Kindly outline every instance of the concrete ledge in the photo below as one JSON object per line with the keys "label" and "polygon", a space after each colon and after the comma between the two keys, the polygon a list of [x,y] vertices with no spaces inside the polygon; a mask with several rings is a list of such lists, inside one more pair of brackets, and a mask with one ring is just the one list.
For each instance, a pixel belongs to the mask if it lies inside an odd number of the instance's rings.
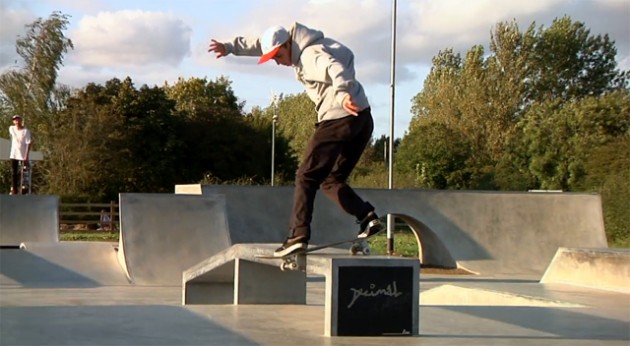
{"label": "concrete ledge", "polygon": [[630,250],[626,249],[615,249],[603,248],[599,249],[583,248],[559,248],[554,256],[540,282],[543,283],[560,283],[625,293],[630,293]]}
{"label": "concrete ledge", "polygon": [[306,304],[306,274],[325,276],[330,272],[331,265],[329,259],[333,256],[346,255],[349,251],[338,249],[326,249],[314,256],[307,256],[307,271],[294,271],[282,272],[280,269],[281,259],[274,259],[260,258],[260,256],[271,256],[279,244],[257,243],[251,244],[236,244],[205,260],[184,271],[182,277],[182,304]]}
{"label": "concrete ledge", "polygon": [[271,255],[277,244],[236,244],[184,271],[182,277],[182,304],[298,304],[306,304],[306,273],[298,271],[294,272],[282,272],[279,267],[280,260],[259,258],[256,256],[267,256]]}

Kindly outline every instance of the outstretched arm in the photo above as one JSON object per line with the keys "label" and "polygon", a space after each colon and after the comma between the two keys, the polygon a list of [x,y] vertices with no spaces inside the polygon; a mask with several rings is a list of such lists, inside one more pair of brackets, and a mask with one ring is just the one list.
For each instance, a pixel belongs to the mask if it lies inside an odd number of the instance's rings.
{"label": "outstretched arm", "polygon": [[228,42],[219,42],[212,38],[207,52],[215,53],[217,59],[231,54],[238,56],[262,56],[262,51],[261,46],[258,38],[252,37],[247,38],[239,36]]}
{"label": "outstretched arm", "polygon": [[211,38],[211,42],[209,46],[208,51],[209,52],[215,53],[215,55],[217,59],[223,57],[227,55],[227,51],[224,44],[217,41]]}

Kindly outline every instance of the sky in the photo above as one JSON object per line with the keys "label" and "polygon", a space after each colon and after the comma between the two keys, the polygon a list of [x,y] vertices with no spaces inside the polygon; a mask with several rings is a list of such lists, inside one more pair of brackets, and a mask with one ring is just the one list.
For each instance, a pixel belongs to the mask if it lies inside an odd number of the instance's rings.
{"label": "sky", "polygon": [[269,63],[257,66],[257,58],[229,56],[218,60],[206,50],[211,39],[226,41],[238,36],[258,36],[268,27],[278,25],[288,27],[295,21],[320,30],[351,48],[355,55],[356,76],[366,89],[375,121],[375,137],[390,134],[393,119],[394,139],[404,136],[411,119],[411,99],[422,90],[423,83],[431,67],[431,59],[442,50],[449,48],[464,55],[473,45],[482,45],[488,50],[491,32],[498,22],[515,20],[523,32],[530,24],[547,27],[556,19],[568,14],[574,21],[584,22],[592,35],[607,34],[616,42],[618,64],[621,70],[630,70],[630,0],[397,0],[394,96],[392,101],[392,0],[68,0],[0,0],[0,72],[16,67],[20,62],[15,51],[15,41],[18,35],[24,35],[26,25],[38,18],[46,18],[56,10],[70,16],[70,23],[65,35],[74,43],[74,50],[67,52],[57,81],[79,89],[92,82],[101,84],[113,78],[123,79],[129,76],[137,87],[171,84],[179,78],[206,78],[213,80],[221,75],[230,78],[236,96],[244,103],[246,112],[254,106],[268,107],[274,94],[296,94],[303,91],[291,68]]}

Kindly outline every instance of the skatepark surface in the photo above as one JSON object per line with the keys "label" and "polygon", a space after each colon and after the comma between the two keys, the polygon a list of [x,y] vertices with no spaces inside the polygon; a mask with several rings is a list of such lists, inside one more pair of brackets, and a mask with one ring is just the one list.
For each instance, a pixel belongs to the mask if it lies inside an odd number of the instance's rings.
{"label": "skatepark surface", "polygon": [[[416,192],[380,193],[376,191],[364,191],[410,220],[422,232],[425,250],[435,250],[432,236],[441,240],[454,260],[482,272],[477,275],[430,274],[428,270],[420,269],[419,316],[419,335],[392,337],[324,337],[326,287],[324,277],[308,275],[306,305],[182,305],[181,271],[235,244],[244,243],[273,243],[278,234],[260,229],[260,218],[267,220],[269,214],[287,212],[279,199],[286,191],[267,197],[276,203],[265,203],[262,188],[260,197],[238,198],[236,204],[230,194],[240,195],[242,191],[223,191],[227,201],[214,195],[192,196],[153,194],[121,195],[121,237],[120,243],[57,242],[21,239],[19,234],[8,234],[6,224],[0,223],[0,233],[4,232],[12,247],[0,248],[0,345],[404,345],[630,345],[630,293],[624,288],[630,286],[629,251],[556,249],[560,247],[602,247],[601,212],[593,196],[577,195],[572,198],[556,195],[542,197],[501,194],[460,194],[430,193],[417,202],[426,215],[405,204],[418,199]],[[511,213],[518,217],[494,225],[485,220],[501,220],[501,213],[515,206],[512,196],[528,208]],[[248,202],[259,207],[240,219],[231,209],[249,207]],[[519,226],[517,236],[506,234],[519,220],[533,220],[527,229]],[[337,218],[331,208],[320,209],[319,220]],[[479,208],[455,215],[455,209],[472,209],[470,201],[482,201]],[[10,200],[4,199],[1,210],[14,210]],[[494,212],[489,203],[504,205]]]}
{"label": "skatepark surface", "polygon": [[[309,277],[307,285],[307,305],[181,305],[181,288],[173,286],[109,286],[78,288],[25,287],[7,284],[0,285],[0,345],[393,345],[628,345],[630,341],[630,299],[627,294],[606,292],[564,285],[540,285],[535,278],[420,275],[420,335],[408,337],[326,337],[322,335],[324,321],[324,282],[318,277]],[[477,292],[473,302],[464,300],[471,290]],[[502,291],[500,300],[495,294]]]}

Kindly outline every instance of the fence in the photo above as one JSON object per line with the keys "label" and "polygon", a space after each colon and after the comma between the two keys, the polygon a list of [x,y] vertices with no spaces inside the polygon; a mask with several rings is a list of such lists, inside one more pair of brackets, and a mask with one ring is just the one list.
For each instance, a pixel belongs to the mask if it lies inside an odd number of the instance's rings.
{"label": "fence", "polygon": [[91,230],[93,229],[109,231],[116,231],[119,226],[119,205],[112,200],[110,203],[61,203],[59,213],[60,230]]}

